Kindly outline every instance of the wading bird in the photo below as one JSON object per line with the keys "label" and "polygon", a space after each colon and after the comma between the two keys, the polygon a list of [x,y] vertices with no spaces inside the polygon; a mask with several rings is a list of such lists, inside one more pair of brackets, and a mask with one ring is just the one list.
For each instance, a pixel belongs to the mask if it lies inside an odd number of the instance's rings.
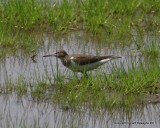
{"label": "wading bird", "polygon": [[47,57],[54,56],[60,59],[63,65],[68,68],[75,72],[79,72],[83,73],[87,76],[86,72],[91,70],[95,69],[104,64],[108,61],[109,61],[113,59],[122,58],[120,57],[110,55],[112,56],[95,56],[91,55],[77,54],[73,54],[69,55],[65,50],[61,49],[60,51],[59,49],[56,53],[52,54],[42,56],[44,57]]}

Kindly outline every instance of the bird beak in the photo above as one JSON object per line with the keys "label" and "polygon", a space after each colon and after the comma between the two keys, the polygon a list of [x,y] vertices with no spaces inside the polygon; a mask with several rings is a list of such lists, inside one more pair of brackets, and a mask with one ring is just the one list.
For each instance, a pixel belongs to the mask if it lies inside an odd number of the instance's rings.
{"label": "bird beak", "polygon": [[49,55],[45,55],[42,57],[47,57],[56,56],[56,54],[47,54]]}

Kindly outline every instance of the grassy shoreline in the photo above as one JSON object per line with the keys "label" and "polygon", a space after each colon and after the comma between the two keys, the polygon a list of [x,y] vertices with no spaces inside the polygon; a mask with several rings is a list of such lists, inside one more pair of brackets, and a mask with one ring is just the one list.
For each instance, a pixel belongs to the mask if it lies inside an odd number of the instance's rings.
{"label": "grassy shoreline", "polygon": [[7,2],[2,0],[0,7],[1,24],[8,24],[9,26],[16,27],[20,29],[28,30],[38,26],[38,27],[51,28],[52,31],[62,31],[66,29],[79,29],[88,30],[92,32],[98,32],[102,27],[106,29],[115,27],[119,28],[128,27],[135,24],[135,26],[138,25],[139,20],[146,22],[146,28],[147,25],[154,26],[159,26],[159,10],[160,4],[158,0],[151,1],[147,0],[139,1],[134,0],[124,1],[118,1],[114,0],[110,1],[99,0],[101,1],[92,0],[78,1],[74,0],[68,1],[69,0],[64,0],[60,3],[61,2],[52,2],[49,0],[42,1],[40,0],[26,0],[22,1],[18,0],[10,0]]}
{"label": "grassy shoreline", "polygon": [[[131,38],[131,33],[134,28],[137,32],[152,31],[159,31],[160,25],[160,4],[158,0],[151,1],[149,0],[145,0],[139,1],[135,0],[123,1],[118,1],[114,0],[110,1],[99,0],[101,1],[93,0],[89,0],[81,1],[73,0],[69,1],[65,0],[61,2],[55,2],[48,0],[43,1],[39,0],[23,0],[25,1],[17,0],[10,0],[7,2],[3,0],[0,3],[0,29],[2,30],[0,33],[0,41],[2,46],[8,45],[3,37],[6,33],[17,33],[22,31],[24,32],[44,30],[49,32],[58,33],[66,33],[70,31],[81,30],[91,33],[103,35],[103,37],[106,37],[106,40],[113,42],[118,40],[122,42],[126,39],[129,42],[128,38]],[[8,41],[9,47],[11,42],[12,41]]]}

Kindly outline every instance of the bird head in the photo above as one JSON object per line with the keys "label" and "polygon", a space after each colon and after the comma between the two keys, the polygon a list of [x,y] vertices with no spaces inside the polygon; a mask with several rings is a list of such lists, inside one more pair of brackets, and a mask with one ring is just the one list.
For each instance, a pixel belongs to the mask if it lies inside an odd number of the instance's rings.
{"label": "bird head", "polygon": [[64,57],[68,55],[66,51],[62,49],[63,50],[58,50],[56,53],[52,54],[45,55],[42,57],[47,57],[54,56],[61,59],[66,58]]}

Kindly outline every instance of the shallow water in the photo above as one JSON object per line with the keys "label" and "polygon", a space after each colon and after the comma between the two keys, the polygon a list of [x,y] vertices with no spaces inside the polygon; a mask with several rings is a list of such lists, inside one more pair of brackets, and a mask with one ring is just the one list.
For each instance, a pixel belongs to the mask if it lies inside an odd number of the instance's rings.
{"label": "shallow water", "polygon": [[60,107],[60,106],[46,102],[42,102],[38,103],[34,101],[29,99],[28,97],[24,97],[18,100],[16,96],[14,94],[10,96],[0,96],[0,127],[6,128],[7,127],[13,128],[20,127],[38,127],[45,128],[43,127],[56,128],[68,127],[85,128],[98,128],[96,127],[104,128],[108,127],[109,128],[144,128],[142,127],[149,128],[158,128],[160,125],[160,106],[159,108],[160,103],[154,104],[140,105],[130,111],[131,112],[125,113],[123,112],[122,108],[120,108],[111,112],[108,112],[104,110],[97,112],[90,111],[85,108],[84,108],[80,110],[69,110],[71,109],[65,110]]}
{"label": "shallow water", "polygon": [[[160,127],[160,103],[158,102],[139,105],[138,104],[136,108],[132,108],[128,113],[123,112],[123,108],[120,108],[111,112],[106,110],[100,110],[96,112],[89,110],[85,107],[80,110],[65,110],[59,105],[52,102],[46,101],[39,102],[35,101],[29,96],[18,98],[15,93],[8,95],[2,93],[0,97],[0,127],[6,128],[9,127],[17,128],[18,127],[47,127],[51,128],[64,127],[97,128],[95,127],[107,128],[105,127],[112,128],[110,127],[116,128],[120,127],[121,128],[143,128],[141,127],[150,128],[156,128]],[[119,69],[122,65],[126,68],[130,67],[134,62],[134,65],[138,65],[140,61],[143,61],[143,56],[142,58],[141,53],[137,48],[135,44],[136,41],[136,36],[133,36],[133,40],[135,41],[131,44],[123,46],[118,43],[114,45],[108,45],[104,42],[100,42],[92,37],[91,38],[85,37],[82,32],[77,32],[79,33],[74,33],[69,36],[64,36],[60,38],[51,37],[50,35],[44,34],[42,38],[44,44],[33,52],[26,54],[20,50],[14,55],[8,55],[4,58],[1,58],[0,67],[0,80],[1,86],[5,86],[7,82],[15,82],[22,77],[26,82],[30,83],[34,83],[39,82],[44,80],[50,82],[49,78],[52,79],[51,82],[54,82],[54,76],[56,76],[57,72],[63,73],[67,76],[73,75],[72,71],[71,71],[63,66],[60,61],[53,57],[47,58],[41,57],[46,54],[54,52],[58,49],[63,48],[69,53],[80,53],[98,55],[111,55],[122,56],[122,59],[113,60],[101,67],[91,72],[94,74],[98,71],[102,71],[109,73],[114,65]],[[150,42],[156,39],[152,36],[148,36],[143,39],[146,43]],[[36,53],[35,59],[35,63],[30,57]]]}
{"label": "shallow water", "polygon": [[[30,80],[32,82],[34,81],[46,79],[47,75],[52,76],[57,74],[57,62],[58,64],[58,72],[62,72],[68,74],[72,74],[72,71],[71,71],[63,66],[59,60],[54,57],[43,58],[42,56],[50,53],[54,53],[57,49],[63,48],[64,49],[70,54],[81,53],[85,54],[100,55],[111,55],[120,56],[123,58],[115,60],[109,62],[100,68],[101,69],[107,72],[111,70],[113,65],[120,67],[122,65],[127,68],[133,63],[138,64],[138,63],[141,58],[139,51],[137,51],[134,45],[131,45],[123,47],[122,46],[118,44],[114,45],[108,45],[104,43],[106,42],[98,42],[96,41],[83,39],[82,37],[80,38],[81,33],[78,35],[72,34],[68,37],[66,37],[59,39],[55,39],[49,36],[45,35],[43,39],[45,44],[35,51],[24,55],[23,51],[19,50],[16,54],[17,55],[9,55],[1,60],[0,67],[0,76],[1,74],[0,82],[5,84],[6,80],[8,80],[13,82],[17,80],[19,76],[23,76],[26,80]],[[30,58],[34,55],[36,55],[34,58],[35,62]],[[99,70],[99,69],[91,71],[94,73]]]}

